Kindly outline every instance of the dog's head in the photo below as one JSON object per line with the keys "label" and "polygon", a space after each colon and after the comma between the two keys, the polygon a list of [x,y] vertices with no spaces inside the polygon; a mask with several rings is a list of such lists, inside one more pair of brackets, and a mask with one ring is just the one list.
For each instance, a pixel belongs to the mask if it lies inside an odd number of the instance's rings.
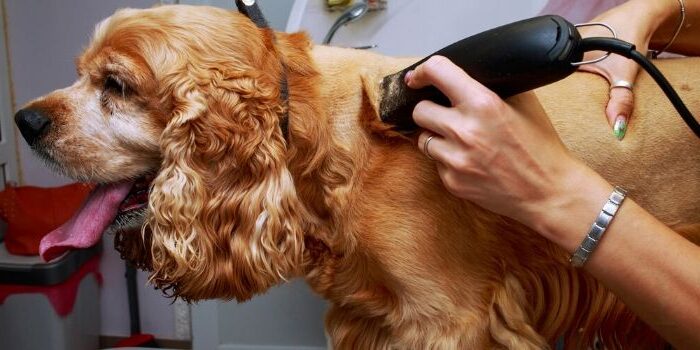
{"label": "dog's head", "polygon": [[[231,298],[243,300],[299,272],[303,249],[303,208],[299,201],[286,162],[286,144],[278,123],[284,109],[280,96],[281,63],[271,30],[261,30],[239,13],[208,7],[165,6],[144,10],[121,10],[98,25],[92,42],[77,61],[79,78],[73,85],[33,101],[15,116],[22,134],[35,152],[53,168],[76,179],[104,184],[91,199],[100,208],[81,215],[113,223],[117,246],[125,258],[152,272],[151,280],[158,286],[186,299]],[[95,241],[99,236],[77,227],[70,235],[84,235]],[[124,230],[130,227],[142,227],[141,232]]]}

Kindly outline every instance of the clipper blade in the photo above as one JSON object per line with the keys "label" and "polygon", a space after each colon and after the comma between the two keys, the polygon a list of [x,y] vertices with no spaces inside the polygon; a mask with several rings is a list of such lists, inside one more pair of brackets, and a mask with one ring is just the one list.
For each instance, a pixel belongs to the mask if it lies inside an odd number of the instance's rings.
{"label": "clipper blade", "polygon": [[404,83],[405,73],[414,68],[417,64],[398,72],[384,77],[380,86],[381,97],[379,105],[379,112],[382,122],[393,126],[396,131],[407,134],[415,131],[419,128],[415,123],[412,116],[413,110],[418,102],[422,100],[430,100],[443,105],[449,105],[449,100],[433,86],[419,89],[411,89]]}

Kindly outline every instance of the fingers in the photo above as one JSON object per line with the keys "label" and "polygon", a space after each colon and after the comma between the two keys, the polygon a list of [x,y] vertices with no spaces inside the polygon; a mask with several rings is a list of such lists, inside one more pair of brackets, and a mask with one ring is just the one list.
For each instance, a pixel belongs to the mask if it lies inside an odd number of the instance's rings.
{"label": "fingers", "polygon": [[462,117],[455,109],[442,106],[433,102],[428,100],[425,100],[418,103],[414,109],[413,114],[413,118],[417,125],[434,133],[446,136],[454,136],[456,130],[453,130],[455,125],[460,125]]}
{"label": "fingers", "polygon": [[435,147],[442,148],[444,140],[438,135],[434,134],[430,132],[424,132],[419,135],[418,142],[418,147],[423,154],[427,157],[432,160],[438,160],[438,153],[442,154],[442,152],[437,152]]}
{"label": "fingers", "polygon": [[433,85],[449,98],[453,106],[461,105],[466,102],[470,96],[477,96],[484,93],[493,94],[493,93],[468,75],[459,67],[454,64],[448,59],[442,56],[433,56],[410,72],[407,73],[405,81],[410,88],[421,88],[426,86]]}
{"label": "fingers", "polygon": [[628,60],[622,61],[616,58],[608,58],[609,62],[603,61],[599,63],[585,66],[581,66],[581,70],[601,75],[606,78],[611,86],[609,94],[609,100],[606,106],[605,113],[609,124],[613,129],[614,136],[621,141],[624,137],[633,111],[634,103],[634,94],[632,88],[621,86],[613,86],[618,82],[622,81],[634,84],[638,70],[634,62]]}
{"label": "fingers", "polygon": [[441,56],[433,56],[406,75],[406,83],[411,88],[419,88],[431,85],[435,86],[449,98],[454,108],[439,105],[431,101],[422,101],[415,106],[413,113],[413,118],[417,125],[449,139],[459,138],[460,128],[470,123],[466,115],[477,116],[489,115],[497,111],[505,105],[497,95],[472,78],[461,69],[446,58]]}
{"label": "fingers", "polygon": [[456,153],[452,146],[441,136],[430,132],[424,132],[419,135],[418,142],[418,147],[425,156],[440,163],[448,163],[450,156]]}
{"label": "fingers", "polygon": [[633,111],[634,101],[634,94],[631,88],[620,86],[614,87],[618,81],[624,81],[633,84],[639,71],[639,68],[636,63],[623,57],[612,56],[602,61],[594,64],[580,66],[580,70],[586,71],[600,75],[607,79],[610,85],[609,100],[606,106],[605,113],[609,124],[613,129],[613,134],[619,141],[624,138]]}
{"label": "fingers", "polygon": [[629,120],[633,110],[634,102],[634,95],[632,89],[617,87],[610,89],[610,98],[606,110],[606,114],[609,122],[613,129],[613,134],[618,140],[622,140],[626,133]]}

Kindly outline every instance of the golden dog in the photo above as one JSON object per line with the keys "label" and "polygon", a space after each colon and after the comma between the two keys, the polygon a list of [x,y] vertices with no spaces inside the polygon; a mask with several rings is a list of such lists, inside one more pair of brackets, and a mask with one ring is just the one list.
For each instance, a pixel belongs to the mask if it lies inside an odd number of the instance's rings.
{"label": "golden dog", "polygon": [[[377,120],[378,81],[415,61],[381,56],[368,52],[312,45],[304,34],[285,34],[260,29],[239,13],[208,7],[166,6],[143,10],[121,10],[98,25],[92,42],[78,60],[79,77],[75,84],[31,102],[16,117],[23,135],[42,158],[63,173],[80,180],[102,183],[100,199],[112,198],[112,217],[97,209],[85,215],[110,222],[121,256],[152,272],[151,281],[167,293],[190,300],[231,297],[242,301],[290,278],[303,276],[315,291],[332,303],[325,326],[336,349],[411,349],[544,348],[563,338],[568,348],[581,349],[600,339],[607,348],[661,348],[664,342],[593,278],[569,266],[567,253],[518,223],[451,196],[443,187],[432,162],[421,155],[412,141],[394,134]],[[630,196],[661,220],[696,240],[700,233],[700,142],[688,129],[656,85],[644,74],[637,83],[635,113],[626,139],[618,143],[603,117],[608,84],[595,75],[579,74],[535,92],[568,148],[611,182],[629,188]],[[693,112],[700,113],[700,59],[681,59],[658,63]],[[279,127],[287,105],[280,96],[280,79],[289,79],[288,136]],[[152,176],[148,200],[142,193]],[[80,233],[93,240],[100,232]]]}

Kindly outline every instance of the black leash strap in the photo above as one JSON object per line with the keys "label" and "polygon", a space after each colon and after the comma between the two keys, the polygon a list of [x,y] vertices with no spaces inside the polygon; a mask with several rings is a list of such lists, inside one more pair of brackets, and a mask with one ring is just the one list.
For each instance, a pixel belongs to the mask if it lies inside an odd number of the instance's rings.
{"label": "black leash strap", "polygon": [[[243,14],[251,20],[258,28],[265,29],[270,29],[269,25],[258,5],[256,0],[235,0],[235,3],[239,12]],[[280,96],[285,106],[285,111],[279,122],[280,128],[286,140],[288,141],[289,106],[288,94],[287,69],[286,64],[282,60],[282,75],[280,79]],[[274,35],[272,40],[276,43]]]}
{"label": "black leash strap", "polygon": [[256,24],[260,28],[269,28],[269,25],[261,11],[258,6],[256,0],[235,0],[235,2],[239,12],[243,14]]}

